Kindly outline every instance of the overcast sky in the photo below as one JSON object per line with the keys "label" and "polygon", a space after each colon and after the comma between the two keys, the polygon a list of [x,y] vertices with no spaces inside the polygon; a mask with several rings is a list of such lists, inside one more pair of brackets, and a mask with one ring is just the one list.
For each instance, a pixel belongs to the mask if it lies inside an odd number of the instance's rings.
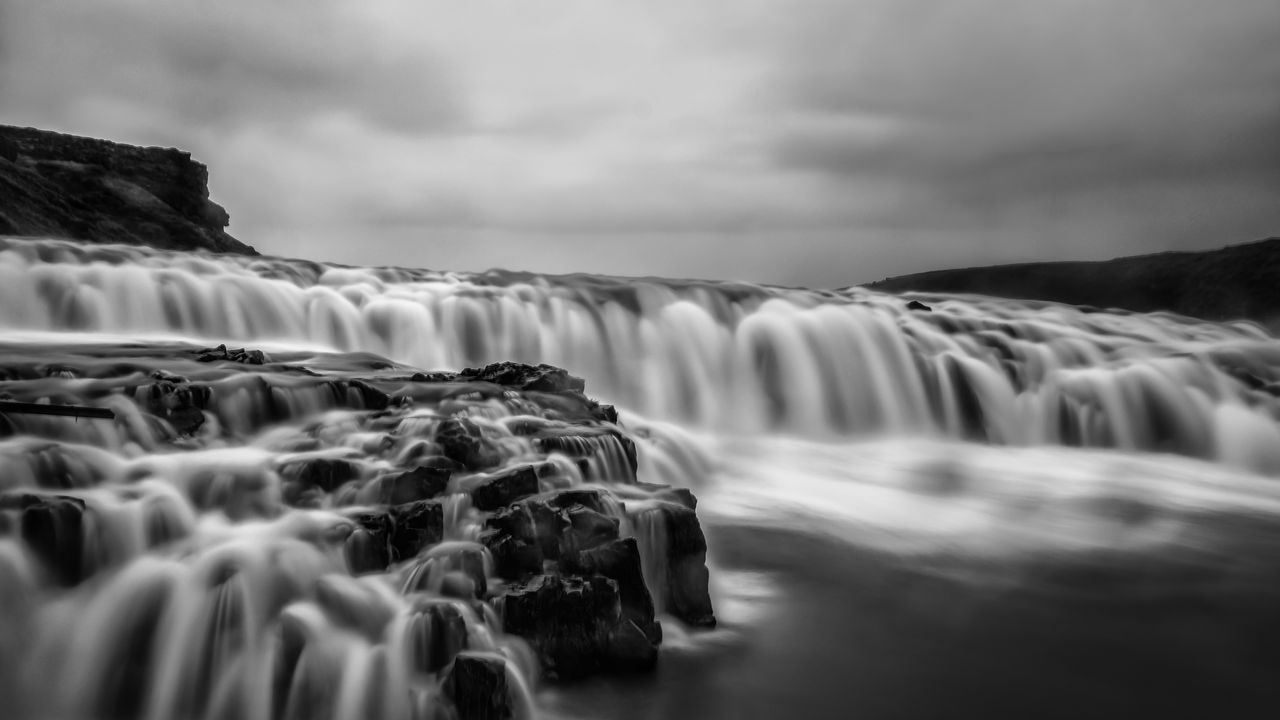
{"label": "overcast sky", "polygon": [[937,267],[1035,259],[1093,259],[1155,250],[1208,248],[1280,234],[1280,2],[1273,0],[739,0],[731,2],[562,0],[0,0],[0,120],[141,144],[183,147],[210,166],[212,196],[231,212],[231,233],[266,253],[350,263],[744,279],[832,287]]}

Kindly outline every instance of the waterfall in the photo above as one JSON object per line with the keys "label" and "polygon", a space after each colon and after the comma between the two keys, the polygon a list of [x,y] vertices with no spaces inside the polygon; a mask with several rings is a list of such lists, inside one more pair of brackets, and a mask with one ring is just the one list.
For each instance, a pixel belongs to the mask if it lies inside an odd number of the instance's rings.
{"label": "waterfall", "polygon": [[[1097,313],[1058,305],[969,298],[934,298],[932,312],[908,311],[901,299],[864,290],[816,291],[729,284],[502,273],[462,274],[388,268],[355,268],[263,258],[197,256],[138,248],[0,239],[0,325],[11,333],[76,332],[112,337],[155,337],[374,353],[420,369],[456,369],[504,360],[551,363],[591,379],[593,394],[649,417],[706,428],[825,437],[908,435],[961,438],[1005,445],[1055,444],[1180,453],[1272,472],[1280,471],[1280,352],[1265,331],[1249,323],[1211,324],[1169,315]],[[244,422],[240,407],[219,414],[224,423]]]}
{"label": "waterfall", "polygon": [[[0,398],[109,407],[115,421],[0,413],[0,690],[12,717],[393,720],[453,717],[440,674],[461,650],[500,664],[517,717],[534,717],[538,659],[529,644],[503,633],[500,612],[477,600],[497,581],[500,554],[486,546],[486,506],[473,491],[518,464],[538,489],[608,490],[591,507],[575,509],[583,534],[614,521],[639,555],[639,573],[675,647],[695,642],[671,617],[691,610],[680,580],[707,571],[702,559],[742,544],[777,567],[801,565],[833,539],[897,552],[921,548],[976,557],[1213,546],[1234,527],[1280,513],[1280,344],[1253,323],[1206,323],[1167,314],[1135,314],[974,297],[922,297],[932,309],[908,309],[903,298],[855,288],[825,291],[711,282],[350,267],[257,257],[199,255],[61,241],[0,239]],[[556,365],[586,379],[590,396],[619,407],[621,421],[590,432],[535,415],[518,395],[445,394],[414,375],[508,360]],[[440,528],[431,546],[400,556],[389,550],[387,508],[409,466],[441,485],[430,495]],[[455,413],[480,430],[507,467],[436,476],[418,459],[441,460],[440,426]],[[259,349],[265,365],[199,362],[195,348],[225,343]],[[728,530],[726,546],[709,548],[687,520],[697,515]]]}

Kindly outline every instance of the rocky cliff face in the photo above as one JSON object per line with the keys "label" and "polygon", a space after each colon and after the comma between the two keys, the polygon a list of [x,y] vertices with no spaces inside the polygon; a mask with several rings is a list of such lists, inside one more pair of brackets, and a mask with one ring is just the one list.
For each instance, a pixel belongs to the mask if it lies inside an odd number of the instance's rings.
{"label": "rocky cliff face", "polygon": [[96,242],[146,245],[159,248],[249,254],[257,252],[224,232],[230,218],[223,208],[209,199],[206,166],[192,160],[189,154],[175,149],[145,148],[30,128],[0,126],[0,234],[62,237]]}

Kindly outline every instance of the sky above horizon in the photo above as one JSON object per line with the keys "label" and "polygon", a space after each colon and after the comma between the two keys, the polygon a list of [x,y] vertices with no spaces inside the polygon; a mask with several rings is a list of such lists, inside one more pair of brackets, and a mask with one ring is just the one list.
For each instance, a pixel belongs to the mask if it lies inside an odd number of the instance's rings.
{"label": "sky above horizon", "polygon": [[210,167],[210,192],[232,215],[231,234],[268,254],[359,264],[720,278],[828,288],[935,268],[1045,259],[1098,259],[1159,250],[1212,248],[1280,234],[1280,3],[1270,0],[739,0],[731,3],[442,0],[221,0],[216,3],[181,0],[0,0],[0,123],[34,126],[138,144],[182,147]]}

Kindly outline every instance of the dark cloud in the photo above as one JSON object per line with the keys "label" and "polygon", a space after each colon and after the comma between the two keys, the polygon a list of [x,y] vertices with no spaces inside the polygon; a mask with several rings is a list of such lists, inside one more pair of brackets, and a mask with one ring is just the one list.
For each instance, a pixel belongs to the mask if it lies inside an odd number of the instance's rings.
{"label": "dark cloud", "polygon": [[[776,127],[770,147],[780,168],[812,171],[856,189],[874,183],[895,188],[898,201],[877,215],[896,226],[951,227],[955,232],[1003,230],[1009,221],[1023,222],[1029,235],[1049,224],[1072,222],[1124,245],[1133,232],[1167,230],[1163,217],[1180,214],[1191,188],[1220,206],[1200,206],[1199,217],[1175,243],[1221,228],[1251,227],[1255,235],[1280,224],[1279,204],[1222,202],[1224,197],[1260,197],[1280,191],[1280,47],[1280,5],[1268,2],[1085,2],[1064,3],[934,2],[908,0],[893,3],[817,4],[810,20],[793,29],[768,103],[810,121]],[[1106,214],[1112,224],[1099,223],[1096,213]],[[1015,239],[1006,254],[1022,249]],[[1250,239],[1223,235],[1222,241]],[[1168,235],[1147,243],[1170,242]]]}
{"label": "dark cloud", "polygon": [[190,150],[211,166],[211,192],[232,212],[232,232],[267,252],[355,263],[398,263],[457,269],[511,268],[755,279],[790,284],[835,285],[942,266],[1046,258],[1088,258],[1173,248],[1211,247],[1277,233],[1280,214],[1280,5],[1273,0],[857,0],[738,0],[731,5],[669,1],[611,4],[585,0],[369,0],[223,0],[214,4],[160,0],[0,0],[0,120]]}

